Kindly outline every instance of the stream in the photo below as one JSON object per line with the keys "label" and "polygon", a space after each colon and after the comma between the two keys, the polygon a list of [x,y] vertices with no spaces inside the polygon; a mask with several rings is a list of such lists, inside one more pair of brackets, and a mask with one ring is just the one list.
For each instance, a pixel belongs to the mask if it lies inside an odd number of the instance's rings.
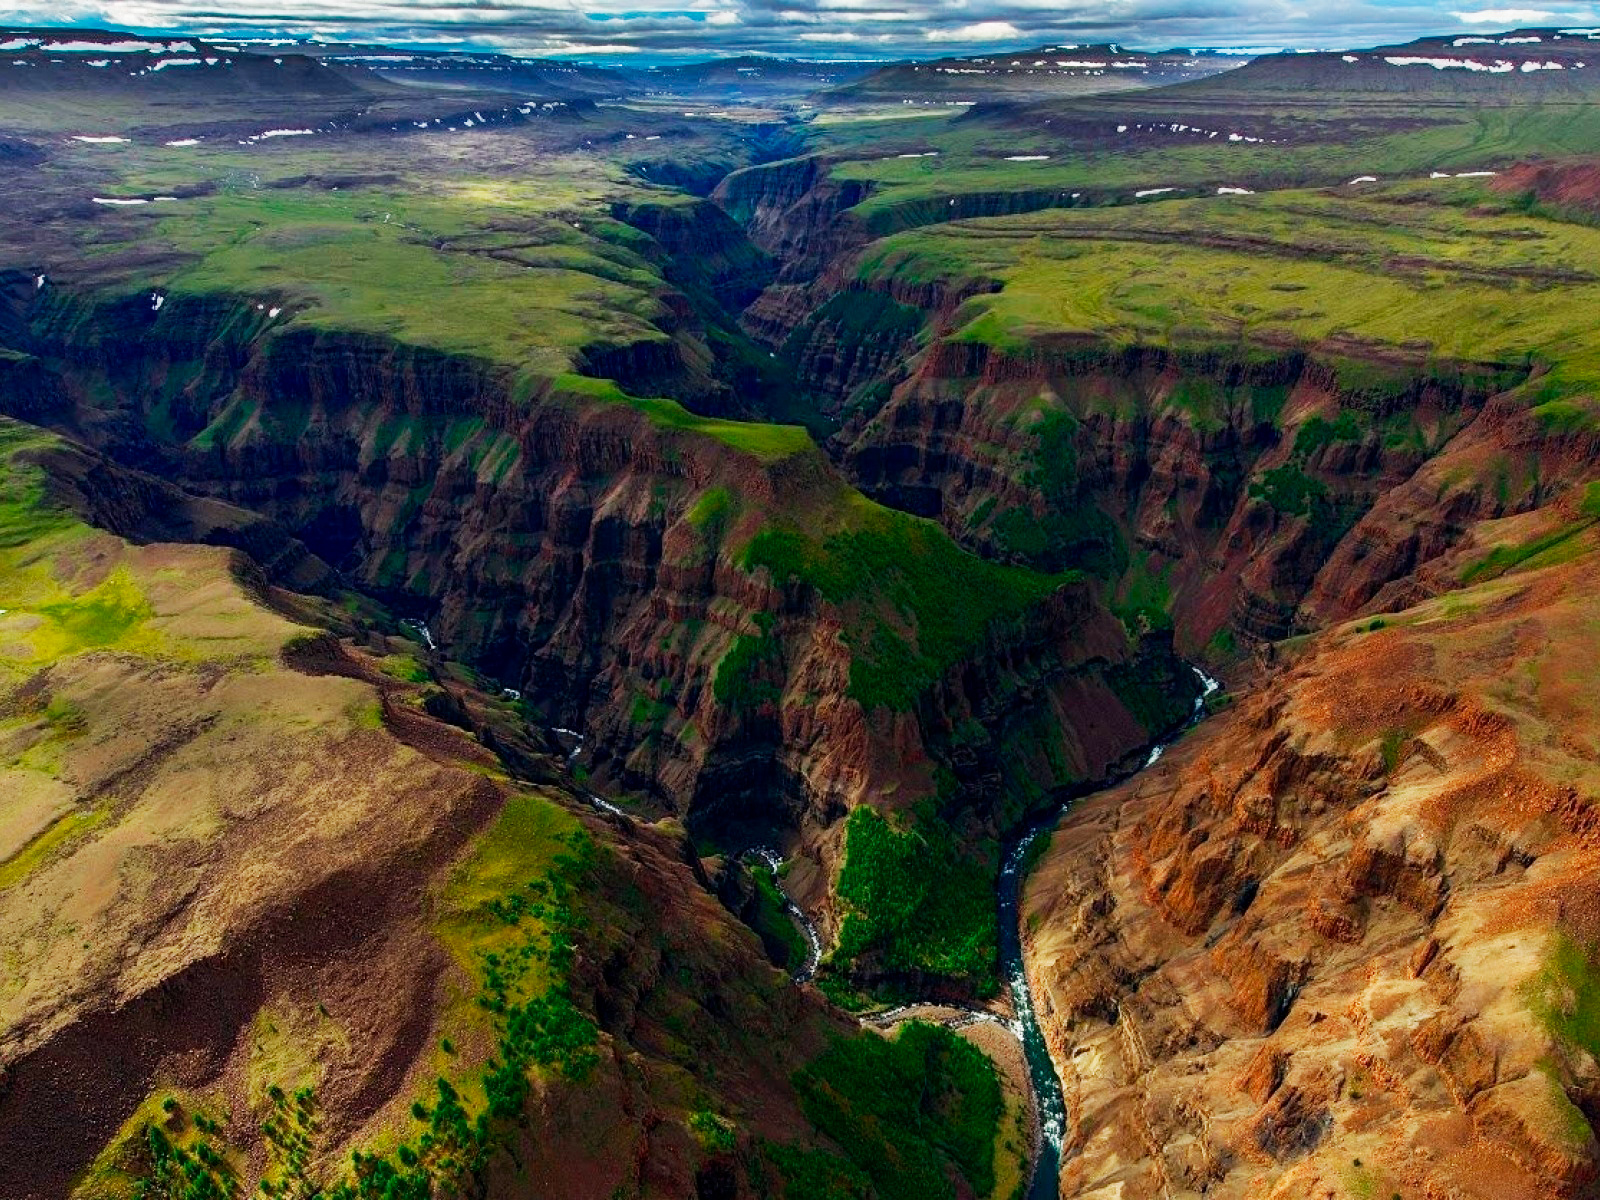
{"label": "stream", "polygon": [[[1067,1117],[1063,1089],[1038,1022],[1024,961],[1019,912],[1023,880],[1021,871],[1035,840],[1055,825],[1080,797],[1065,804],[1025,828],[1005,851],[999,882],[999,943],[1001,971],[1008,984],[1016,1017],[1014,1026],[1022,1042],[1035,1101],[1040,1139],[1026,1200],[1055,1200],[1059,1193],[1059,1172]],[[1140,767],[1101,786],[1096,792],[1120,785],[1156,763],[1170,743],[1200,720],[1207,700],[1220,687],[1218,681],[1195,668],[1202,687],[1189,719],[1175,732],[1154,744]]]}
{"label": "stream", "polygon": [[[1005,1025],[1023,1046],[1038,1123],[1039,1141],[1026,1200],[1055,1200],[1067,1117],[1063,1090],[1038,1021],[1026,972],[1020,928],[1020,907],[1024,864],[1036,839],[1051,829],[1072,806],[1088,796],[1124,783],[1156,763],[1170,744],[1201,720],[1207,700],[1220,688],[1217,680],[1192,667],[1203,687],[1185,724],[1151,746],[1141,766],[1109,780],[1092,792],[1074,798],[1032,821],[1005,846],[997,888],[1000,970],[1009,990],[1014,1016],[1011,1020],[989,1010],[965,1009],[946,1025],[954,1028],[980,1021]],[[809,949],[806,962],[791,973],[797,985],[811,981],[820,963],[824,947],[815,924],[782,887],[782,855],[768,847],[753,847],[740,856],[769,868],[784,900],[786,913],[804,933]],[[921,1006],[915,1002],[862,1018],[862,1023],[879,1029],[891,1027],[901,1015]],[[558,729],[552,731],[574,742],[568,757],[569,767],[574,765],[583,745],[583,736],[572,730]],[[621,813],[621,808],[586,789],[588,801],[606,812]]]}

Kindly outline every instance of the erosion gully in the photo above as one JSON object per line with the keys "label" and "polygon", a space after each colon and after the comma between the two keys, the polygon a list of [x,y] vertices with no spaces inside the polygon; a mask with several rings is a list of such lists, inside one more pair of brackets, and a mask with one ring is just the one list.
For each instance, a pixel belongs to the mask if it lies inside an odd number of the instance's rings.
{"label": "erosion gully", "polygon": [[[997,887],[1000,971],[1008,988],[1013,1016],[982,1009],[962,1010],[944,1024],[954,1029],[983,1021],[1004,1025],[1022,1043],[1037,1121],[1037,1146],[1026,1200],[1056,1200],[1067,1113],[1063,1089],[1039,1024],[1024,960],[1020,923],[1020,902],[1029,850],[1038,838],[1054,826],[1075,802],[1124,783],[1156,763],[1170,744],[1200,721],[1209,698],[1220,688],[1218,681],[1197,668],[1192,668],[1203,687],[1186,722],[1152,745],[1140,766],[1110,779],[1093,791],[1076,796],[1026,825],[1005,844]],[[773,848],[760,846],[747,849],[740,858],[771,870],[785,901],[786,911],[804,933],[809,947],[808,959],[791,973],[796,985],[811,982],[820,964],[823,947],[818,927],[782,887],[782,855]],[[881,1028],[894,1025],[905,1013],[927,1005],[948,1011],[953,1007],[944,1001],[911,1002],[863,1018],[863,1024]],[[551,731],[571,744],[569,766],[582,750],[583,736],[568,728]],[[623,810],[601,796],[586,790],[585,795],[596,808],[616,815]]]}

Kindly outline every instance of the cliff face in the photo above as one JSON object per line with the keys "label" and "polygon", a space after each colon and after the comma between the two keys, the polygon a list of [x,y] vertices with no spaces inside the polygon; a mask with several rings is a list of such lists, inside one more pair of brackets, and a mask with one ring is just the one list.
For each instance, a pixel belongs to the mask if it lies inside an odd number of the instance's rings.
{"label": "cliff face", "polygon": [[[351,1151],[416,1138],[413,1103],[427,1105],[447,1079],[475,1107],[507,1033],[478,999],[496,1000],[491,955],[527,946],[540,957],[539,987],[558,982],[567,1036],[586,1048],[583,1071],[565,1069],[539,1051],[514,1146],[520,1170],[491,1170],[487,1194],[524,1194],[530,1175],[548,1196],[698,1195],[702,1176],[736,1180],[734,1151],[697,1142],[689,1118],[699,1104],[739,1127],[738,1155],[805,1128],[789,1075],[844,1027],[764,960],[757,942],[712,899],[683,838],[623,820],[600,821],[581,797],[534,782],[555,766],[491,754],[492,729],[517,737],[510,707],[461,683],[410,682],[420,669],[407,644],[371,631],[327,603],[278,589],[237,549],[136,543],[81,525],[56,502],[141,530],[182,518],[159,503],[162,485],[0,421],[7,504],[37,504],[4,549],[10,601],[0,659],[0,782],[8,803],[0,838],[0,941],[10,967],[0,997],[0,1193],[15,1198],[122,1195],[155,1170],[147,1124],[191,1152],[208,1139],[228,1160],[194,1159],[192,1167],[253,1191],[257,1177],[282,1170],[280,1124],[297,1121],[309,1178],[340,1177]],[[567,870],[586,873],[568,957],[550,957],[528,908]],[[196,529],[260,529],[264,519],[203,500]],[[514,978],[499,1003],[534,1001],[533,978]]]}
{"label": "cliff face", "polygon": [[1213,1196],[1371,1195],[1565,1197],[1591,1194],[1600,1166],[1592,1124],[1600,1108],[1591,1025],[1597,834],[1590,735],[1598,709],[1573,666],[1588,654],[1598,553],[1586,519],[1569,503],[1484,527],[1450,565],[1458,573],[1501,538],[1569,530],[1563,564],[1514,574],[1392,615],[1329,629],[1253,685],[1251,698],[1201,726],[1150,771],[1072,812],[1027,886],[1023,918],[1029,971],[1072,1114],[1061,1194],[1151,1197],[1198,1191]]}
{"label": "cliff face", "polygon": [[[1052,566],[1082,565],[1116,582],[1128,597],[1154,578],[1186,652],[1197,653],[1220,633],[1270,640],[1360,611],[1461,538],[1471,521],[1529,506],[1579,476],[1570,451],[1546,436],[1516,403],[1489,404],[1490,397],[1521,379],[1516,371],[1487,364],[1442,368],[1395,362],[1381,364],[1378,382],[1332,354],[1294,350],[1187,352],[1046,339],[1009,352],[972,342],[936,341],[875,413],[865,409],[837,438],[848,471],[864,490],[887,503],[937,519],[957,538],[984,553]],[[1481,462],[1492,444],[1519,464],[1496,489]],[[1535,459],[1552,473],[1522,470]]]}
{"label": "cliff face", "polygon": [[[826,914],[840,816],[860,801],[914,803],[947,771],[961,784],[961,807],[991,835],[1045,795],[1036,782],[1019,794],[1027,762],[1061,785],[1099,777],[1145,741],[1166,710],[1141,695],[1142,680],[1164,674],[1185,691],[1166,646],[1133,644],[1087,584],[1070,582],[944,663],[912,702],[866,707],[852,695],[852,666],[864,647],[860,604],[746,562],[745,549],[759,532],[797,512],[855,512],[860,503],[814,449],[768,455],[682,426],[691,415],[661,421],[625,399],[597,400],[577,391],[522,397],[508,375],[486,364],[360,335],[294,328],[267,334],[248,305],[173,302],[157,322],[146,305],[75,306],[58,297],[31,311],[31,353],[61,398],[54,419],[116,457],[252,514],[363,590],[424,619],[445,651],[520,693],[545,725],[583,732],[582,763],[600,786],[685,818],[698,833],[769,840],[794,834],[816,867],[804,898]],[[730,658],[748,670],[745,695],[717,682]]]}

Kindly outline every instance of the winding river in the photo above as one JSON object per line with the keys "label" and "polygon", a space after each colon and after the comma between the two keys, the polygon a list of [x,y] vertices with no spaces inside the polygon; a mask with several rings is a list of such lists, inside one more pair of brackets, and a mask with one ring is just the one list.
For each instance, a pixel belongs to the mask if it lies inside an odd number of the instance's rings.
{"label": "winding river", "polygon": [[[1023,882],[1023,868],[1034,841],[1058,822],[1074,800],[1041,818],[1018,835],[1007,847],[999,879],[999,949],[1002,974],[1008,984],[1016,1018],[1014,1027],[1023,1044],[1039,1123],[1040,1142],[1027,1195],[1028,1200],[1055,1200],[1059,1193],[1059,1172],[1066,1121],[1065,1095],[1038,1021],[1025,966],[1021,936],[1020,902]],[[1195,668],[1203,690],[1196,699],[1190,717],[1180,729],[1152,746],[1141,767],[1105,784],[1102,790],[1122,783],[1157,762],[1169,744],[1201,719],[1208,698],[1220,687],[1218,681]]]}
{"label": "winding river", "polygon": [[[963,1010],[953,1025],[989,1020],[1007,1026],[1022,1042],[1038,1120],[1039,1146],[1026,1196],[1028,1200],[1056,1200],[1067,1113],[1063,1089],[1038,1022],[1024,961],[1020,923],[1020,906],[1024,866],[1035,840],[1054,826],[1072,805],[1085,797],[1077,797],[1033,821],[1005,846],[997,887],[1000,969],[1008,987],[1015,1017],[1010,1020],[987,1010]],[[811,981],[820,963],[823,946],[817,927],[782,887],[781,854],[768,847],[753,847],[742,856],[769,867],[786,903],[786,911],[806,935],[809,951],[806,962],[791,973],[797,984]],[[1121,784],[1156,763],[1169,745],[1201,719],[1208,699],[1219,689],[1218,681],[1194,667],[1202,688],[1188,720],[1180,728],[1151,746],[1141,766],[1106,782],[1097,792]],[[896,1022],[899,1015],[919,1006],[911,1003],[864,1019],[863,1023],[883,1028]],[[574,764],[583,744],[583,736],[569,729],[552,731],[574,742],[568,764]],[[607,812],[620,813],[620,808],[592,792],[586,792],[591,803]]]}

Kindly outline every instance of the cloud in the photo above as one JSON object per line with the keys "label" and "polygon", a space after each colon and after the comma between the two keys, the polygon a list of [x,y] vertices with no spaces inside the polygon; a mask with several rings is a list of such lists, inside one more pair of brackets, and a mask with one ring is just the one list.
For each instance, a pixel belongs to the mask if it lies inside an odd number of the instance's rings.
{"label": "cloud", "polygon": [[1561,15],[1551,11],[1524,9],[1492,9],[1470,12],[1454,12],[1453,16],[1465,23],[1493,25],[1501,27],[1530,26],[1556,22],[1562,19]]}
{"label": "cloud", "polygon": [[409,0],[15,0],[2,19],[11,25],[103,25],[149,34],[208,31],[208,36],[320,37],[372,43],[583,57],[655,55],[677,59],[749,52],[802,55],[825,44],[854,45],[868,56],[986,53],[1064,43],[1112,42],[1146,49],[1262,46],[1335,49],[1392,44],[1425,34],[1534,25],[1600,25],[1596,4],[1552,0],[1553,8],[1460,10],[1432,6],[1431,0],[657,0],[513,0],[472,0],[461,5]]}
{"label": "cloud", "polygon": [[986,42],[1015,41],[1021,39],[1022,33],[1016,26],[1007,21],[985,21],[948,29],[932,28],[924,35],[931,41]]}

